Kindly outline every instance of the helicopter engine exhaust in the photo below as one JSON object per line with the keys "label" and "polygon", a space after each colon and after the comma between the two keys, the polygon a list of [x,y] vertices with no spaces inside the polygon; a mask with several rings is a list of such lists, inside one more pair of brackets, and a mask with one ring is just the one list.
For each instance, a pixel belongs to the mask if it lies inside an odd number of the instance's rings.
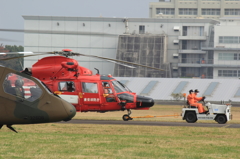
{"label": "helicopter engine exhaust", "polygon": [[97,70],[97,74],[99,74],[99,69],[95,68],[93,69]]}

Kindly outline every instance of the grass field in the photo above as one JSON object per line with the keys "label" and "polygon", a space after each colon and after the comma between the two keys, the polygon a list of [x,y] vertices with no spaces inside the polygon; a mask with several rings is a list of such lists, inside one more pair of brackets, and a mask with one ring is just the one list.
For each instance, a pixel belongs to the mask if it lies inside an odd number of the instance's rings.
{"label": "grass field", "polygon": [[[14,133],[4,126],[0,132],[0,158],[17,159],[27,159],[38,158],[45,159],[58,158],[62,159],[69,158],[73,159],[82,158],[138,158],[164,158],[195,159],[210,158],[214,159],[225,158],[239,158],[240,140],[240,129],[232,128],[213,128],[195,127],[141,126],[118,125],[68,124],[50,123],[48,124],[26,125],[14,125],[14,127],[19,133]],[[156,115],[176,113],[177,110],[181,110],[180,106],[156,106],[153,110],[147,111],[134,111],[133,116],[144,115],[152,115]],[[122,112],[114,112],[102,114],[98,113],[78,113],[75,119],[101,119],[102,117],[107,120],[121,120]],[[232,113],[236,115],[231,123],[240,123],[238,117],[240,108],[233,108]],[[170,118],[155,118],[150,120],[166,121],[183,121],[179,118],[168,117]],[[139,121],[144,119],[135,119]]]}
{"label": "grass field", "polygon": [[[183,106],[179,105],[180,106],[174,105],[157,105],[148,110],[132,110],[132,114],[131,115],[132,117],[137,116],[144,116],[149,115],[156,116],[169,115],[173,115],[175,114],[180,115],[182,110]],[[75,119],[80,119],[99,120],[122,120],[122,118],[123,114],[127,114],[127,111],[119,111],[115,112],[97,113],[95,112],[79,113],[78,112],[74,118]],[[160,121],[179,122],[185,122],[187,121],[183,121],[181,117],[180,116],[178,117],[170,117],[150,118],[138,118],[133,120],[140,121]],[[233,120],[229,121],[228,124],[235,123],[240,123],[240,107],[234,107],[230,108],[232,109]],[[201,120],[203,121],[198,121],[196,122],[203,123],[217,123],[214,121],[205,121]]]}

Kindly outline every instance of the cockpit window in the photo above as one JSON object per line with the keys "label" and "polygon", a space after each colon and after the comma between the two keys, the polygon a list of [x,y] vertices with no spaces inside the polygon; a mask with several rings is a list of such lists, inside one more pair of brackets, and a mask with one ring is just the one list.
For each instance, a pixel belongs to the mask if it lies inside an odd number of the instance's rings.
{"label": "cockpit window", "polygon": [[10,94],[16,96],[20,98],[26,99],[26,100],[31,102],[36,100],[37,99],[42,95],[42,91],[37,84],[33,81],[29,79],[13,73],[9,73],[11,74],[7,74],[7,76],[6,76],[3,84],[3,88],[5,93]]}
{"label": "cockpit window", "polygon": [[119,81],[116,81],[123,86],[127,91],[132,92],[127,86]]}
{"label": "cockpit window", "polygon": [[123,84],[122,84],[118,81],[112,81],[112,83],[116,92],[117,93],[129,91],[127,88],[125,88]]}

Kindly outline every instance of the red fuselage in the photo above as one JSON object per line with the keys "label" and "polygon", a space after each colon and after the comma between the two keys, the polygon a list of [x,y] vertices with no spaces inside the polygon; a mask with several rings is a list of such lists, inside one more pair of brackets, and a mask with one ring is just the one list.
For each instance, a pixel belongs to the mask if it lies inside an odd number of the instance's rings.
{"label": "red fuselage", "polygon": [[33,76],[39,79],[48,86],[51,91],[57,94],[62,98],[66,100],[74,105],[77,111],[87,112],[88,111],[97,111],[101,112],[121,110],[123,106],[119,103],[125,103],[124,105],[125,109],[148,109],[155,104],[154,103],[153,99],[147,97],[139,96],[132,92],[122,84],[111,76],[105,76],[97,74],[92,76],[92,71],[86,68],[79,66],[77,61],[73,59],[61,56],[50,56],[42,59],[33,65],[32,70],[32,76]]}

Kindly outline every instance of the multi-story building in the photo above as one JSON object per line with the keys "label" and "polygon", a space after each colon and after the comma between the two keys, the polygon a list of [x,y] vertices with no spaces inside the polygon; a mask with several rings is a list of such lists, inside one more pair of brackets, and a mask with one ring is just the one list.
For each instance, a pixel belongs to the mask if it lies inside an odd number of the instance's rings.
{"label": "multi-story building", "polygon": [[[201,50],[201,46],[208,46],[213,38],[212,27],[220,22],[210,19],[175,19],[145,18],[128,18],[130,19],[118,18],[90,17],[63,17],[41,16],[22,16],[25,20],[25,29],[36,30],[36,33],[30,32],[25,32],[24,41],[24,45],[25,51],[45,52],[56,51],[66,48],[71,49],[76,52],[112,58],[120,57],[119,54],[123,53],[122,59],[128,59],[133,61],[142,63],[149,66],[165,69],[168,73],[159,73],[141,69],[126,71],[127,75],[122,76],[153,77],[200,77],[204,74],[207,78],[213,76],[212,66],[210,69],[208,64],[212,64],[213,54]],[[92,70],[98,68],[101,74],[114,74],[114,68],[114,64],[101,60],[82,57],[72,57],[79,61],[79,64]],[[26,58],[24,63],[25,67],[29,67],[43,56],[38,57],[32,57]],[[121,76],[123,75],[115,73],[117,75]]]}
{"label": "multi-story building", "polygon": [[174,69],[174,65],[176,67],[175,72],[177,71],[178,75],[178,77],[197,78],[213,78],[213,71],[212,67],[213,61],[213,53],[209,51],[203,50],[202,49],[203,46],[212,46],[213,44],[213,39],[214,35],[213,28],[214,25],[206,26],[196,25],[195,26],[193,22],[192,24],[186,25],[181,26],[181,30],[178,37],[179,42],[178,59],[178,64],[172,64]]}
{"label": "multi-story building", "polygon": [[214,45],[205,47],[202,47],[202,50],[207,51],[213,58],[213,77],[216,78],[240,78],[240,33],[239,29],[240,23],[240,17],[236,18],[227,17],[225,18],[220,18],[221,23],[219,25],[215,25],[214,28]]}
{"label": "multi-story building", "polygon": [[222,17],[231,17],[236,16],[234,17],[240,16],[240,0],[159,0],[159,2],[154,2],[150,3],[149,10],[149,17],[152,18],[197,18],[214,19],[218,19]]}

